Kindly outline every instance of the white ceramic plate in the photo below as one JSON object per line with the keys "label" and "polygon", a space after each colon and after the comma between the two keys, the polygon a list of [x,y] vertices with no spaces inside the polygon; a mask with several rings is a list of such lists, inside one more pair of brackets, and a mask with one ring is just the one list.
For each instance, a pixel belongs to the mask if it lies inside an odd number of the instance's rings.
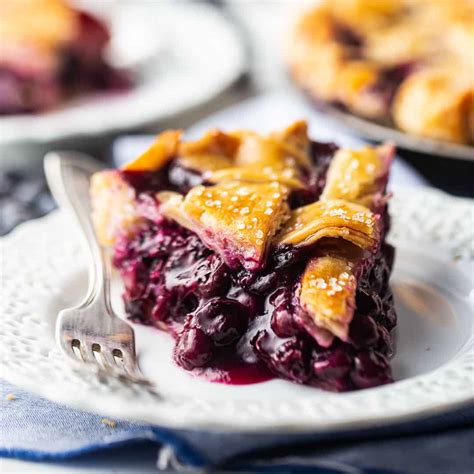
{"label": "white ceramic plate", "polygon": [[37,145],[33,150],[41,159],[37,146],[74,138],[77,147],[77,140],[148,125],[165,119],[209,101],[231,85],[246,69],[245,54],[236,30],[216,9],[207,4],[186,2],[136,2],[132,1],[114,2],[95,2],[90,0],[79,2],[93,7],[108,20],[113,34],[110,55],[118,64],[135,66],[137,70],[137,83],[130,91],[116,94],[97,94],[84,96],[64,104],[60,109],[37,115],[0,116],[0,162],[19,160],[25,144]]}
{"label": "white ceramic plate", "polygon": [[[278,380],[248,386],[229,386],[209,383],[195,378],[173,365],[171,358],[172,341],[169,336],[152,328],[136,326],[140,363],[146,376],[156,384],[156,391],[77,369],[65,361],[54,342],[54,325],[57,311],[78,301],[86,289],[86,268],[73,223],[59,213],[23,225],[0,242],[4,276],[1,299],[3,308],[0,323],[1,376],[12,383],[68,406],[94,411],[109,416],[169,426],[217,428],[228,430],[322,430],[382,424],[445,410],[473,400],[474,355],[472,263],[474,259],[472,247],[474,206],[471,201],[457,199],[430,189],[397,189],[391,205],[393,228],[390,239],[398,248],[393,282],[399,319],[398,332],[398,352],[393,362],[396,384],[349,393],[335,394]],[[121,311],[121,299],[115,290],[114,306]]]}

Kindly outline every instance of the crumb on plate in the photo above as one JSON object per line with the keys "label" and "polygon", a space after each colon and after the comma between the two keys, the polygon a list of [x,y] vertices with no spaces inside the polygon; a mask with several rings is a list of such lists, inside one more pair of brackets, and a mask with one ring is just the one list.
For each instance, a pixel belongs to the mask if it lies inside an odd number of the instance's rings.
{"label": "crumb on plate", "polygon": [[101,418],[101,423],[108,426],[112,428],[115,428],[117,424],[117,422],[116,421],[105,418],[103,418],[102,420]]}

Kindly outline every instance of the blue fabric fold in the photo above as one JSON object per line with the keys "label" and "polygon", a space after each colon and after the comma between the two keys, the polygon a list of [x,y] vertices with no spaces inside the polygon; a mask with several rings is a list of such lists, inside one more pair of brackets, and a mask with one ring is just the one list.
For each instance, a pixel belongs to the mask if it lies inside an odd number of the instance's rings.
{"label": "blue fabric fold", "polygon": [[375,473],[420,472],[458,473],[472,472],[474,465],[474,405],[465,406],[451,412],[378,428],[321,433],[287,434],[230,433],[187,430],[176,430],[119,420],[112,420],[90,413],[61,406],[24,391],[5,382],[0,382],[0,456],[21,458],[27,460],[61,460],[102,450],[112,450],[152,442],[156,443],[160,458],[168,460],[157,464],[163,469],[173,469],[214,467],[220,471],[230,470],[234,472],[342,473],[347,472]]}

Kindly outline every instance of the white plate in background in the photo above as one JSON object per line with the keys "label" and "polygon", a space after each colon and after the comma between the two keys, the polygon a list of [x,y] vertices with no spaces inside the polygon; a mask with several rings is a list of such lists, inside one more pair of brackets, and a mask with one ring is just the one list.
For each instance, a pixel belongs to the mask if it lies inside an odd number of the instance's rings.
{"label": "white plate in background", "polygon": [[[323,141],[332,141],[342,146],[355,148],[359,148],[367,144],[362,139],[352,136],[342,127],[327,120],[326,116],[312,107],[303,99],[301,95],[291,90],[284,90],[262,94],[245,100],[205,117],[186,130],[186,138],[196,139],[211,128],[220,128],[226,130],[232,130],[241,128],[253,130],[264,133],[283,128],[293,121],[304,119],[308,121],[310,135],[314,140]],[[113,158],[116,165],[120,166],[136,157],[148,148],[154,140],[154,135],[131,135],[119,137],[115,140],[113,148]],[[426,180],[408,164],[399,159],[395,159],[391,169],[389,186],[395,185],[414,186],[426,184]]]}

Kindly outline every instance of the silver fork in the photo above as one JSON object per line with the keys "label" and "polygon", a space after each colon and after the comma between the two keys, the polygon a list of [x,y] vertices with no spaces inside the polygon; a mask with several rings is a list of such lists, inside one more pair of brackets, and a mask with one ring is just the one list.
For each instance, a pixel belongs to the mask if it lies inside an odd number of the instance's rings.
{"label": "silver fork", "polygon": [[45,174],[51,191],[59,206],[75,216],[84,237],[89,256],[89,285],[86,298],[77,306],[59,311],[56,328],[56,339],[64,353],[75,361],[79,361],[114,375],[138,381],[144,381],[138,366],[135,348],[134,332],[131,326],[117,316],[113,311],[110,300],[110,280],[111,276],[110,259],[97,240],[91,218],[91,208],[89,194],[89,182],[91,174],[101,169],[99,163],[86,155],[75,152],[51,152],[46,155],[44,163]]}

